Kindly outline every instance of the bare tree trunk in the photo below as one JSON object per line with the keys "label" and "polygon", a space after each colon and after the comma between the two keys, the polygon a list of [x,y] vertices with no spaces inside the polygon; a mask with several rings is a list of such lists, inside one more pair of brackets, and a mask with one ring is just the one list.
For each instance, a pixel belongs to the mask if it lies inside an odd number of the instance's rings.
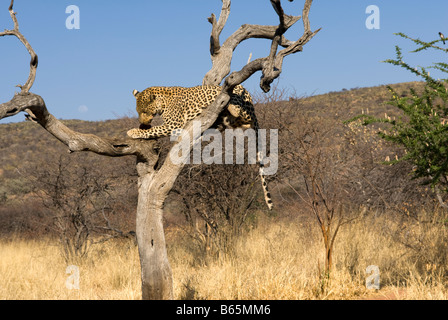
{"label": "bare tree trunk", "polygon": [[168,259],[163,224],[163,205],[167,195],[160,189],[159,181],[154,178],[154,173],[148,172],[139,176],[139,191],[137,213],[136,233],[141,264],[142,294],[143,299],[169,300],[173,299],[172,272]]}

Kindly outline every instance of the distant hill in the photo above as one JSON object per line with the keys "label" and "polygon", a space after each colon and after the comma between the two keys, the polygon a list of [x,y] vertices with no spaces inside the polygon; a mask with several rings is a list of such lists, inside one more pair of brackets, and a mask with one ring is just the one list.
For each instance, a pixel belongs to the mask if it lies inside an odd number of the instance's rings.
{"label": "distant hill", "polygon": [[[304,107],[308,108],[310,112],[323,113],[331,112],[327,115],[340,118],[351,117],[359,114],[364,111],[377,116],[383,114],[385,110],[392,112],[397,112],[389,106],[384,105],[390,98],[390,93],[386,85],[379,86],[360,88],[344,89],[338,92],[330,92],[326,94],[318,95],[304,98],[302,102]],[[424,86],[424,82],[407,82],[389,85],[399,94],[403,96],[409,94],[409,89],[413,88],[420,91]]]}

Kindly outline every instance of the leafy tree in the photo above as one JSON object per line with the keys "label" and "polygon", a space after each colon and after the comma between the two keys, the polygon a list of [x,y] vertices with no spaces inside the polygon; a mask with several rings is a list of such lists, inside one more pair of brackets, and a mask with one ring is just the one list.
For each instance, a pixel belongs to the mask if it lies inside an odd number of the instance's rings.
{"label": "leafy tree", "polygon": [[[413,165],[413,178],[422,178],[433,187],[442,206],[448,208],[442,200],[440,191],[448,191],[448,92],[447,87],[448,79],[435,79],[430,75],[429,68],[443,75],[448,72],[448,64],[443,62],[436,63],[429,67],[413,67],[403,60],[402,49],[396,45],[396,59],[389,59],[383,62],[403,68],[424,80],[424,88],[420,93],[411,88],[409,94],[401,95],[389,85],[391,97],[388,104],[399,109],[403,115],[397,119],[385,115],[384,119],[369,115],[360,115],[348,121],[353,121],[361,119],[365,125],[383,123],[388,125],[387,130],[380,130],[378,133],[381,138],[403,147],[404,151],[402,155],[394,160],[385,163],[390,164],[395,164],[402,161],[410,161]],[[428,42],[412,38],[402,33],[396,34],[413,42],[418,47],[410,53],[417,53],[427,50],[448,53],[448,49],[439,46],[441,39]]]}

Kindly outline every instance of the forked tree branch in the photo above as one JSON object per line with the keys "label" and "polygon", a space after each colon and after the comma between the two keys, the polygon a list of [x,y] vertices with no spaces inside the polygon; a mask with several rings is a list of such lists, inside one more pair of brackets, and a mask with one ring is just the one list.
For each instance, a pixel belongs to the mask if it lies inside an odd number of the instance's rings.
{"label": "forked tree branch", "polygon": [[212,56],[218,54],[221,47],[220,42],[220,35],[224,28],[230,14],[231,0],[222,0],[223,3],[221,13],[218,21],[217,22],[216,17],[213,13],[208,20],[212,25],[212,30],[210,47],[210,51]]}
{"label": "forked tree branch", "polygon": [[18,38],[26,48],[31,56],[30,67],[30,71],[28,79],[24,85],[18,85],[21,89],[21,93],[28,93],[32,86],[35,81],[38,63],[38,57],[28,41],[21,33],[19,30],[19,26],[16,14],[13,9],[14,4],[14,0],[11,1],[9,8],[10,15],[13,21],[14,25],[14,29],[10,30],[5,30],[4,32],[0,32],[0,37],[5,36],[14,36]]}
{"label": "forked tree branch", "polygon": [[[203,84],[208,85],[219,85],[230,72],[230,67],[234,51],[241,42],[253,38],[262,38],[272,40],[270,53],[268,57],[258,59],[249,64],[242,70],[247,76],[240,77],[243,81],[257,71],[262,71],[263,74],[261,79],[260,86],[264,92],[270,91],[270,84],[280,75],[282,70],[283,60],[286,56],[302,51],[304,45],[310,41],[321,29],[312,32],[310,28],[309,16],[312,0],[306,0],[304,7],[302,16],[291,16],[284,13],[280,0],[270,0],[271,3],[276,13],[279,17],[279,26],[243,25],[228,38],[219,49],[212,52],[212,69],[204,76]],[[303,16],[304,31],[302,36],[296,41],[290,41],[284,35],[289,28],[302,18]],[[221,14],[225,14],[223,21],[227,21],[228,13],[225,9],[223,1],[223,8]],[[216,29],[216,18],[213,14],[211,20],[214,29]],[[212,39],[219,44],[219,39],[213,35],[217,32],[212,30]],[[278,52],[278,46],[284,47],[284,49]],[[220,26],[222,31],[223,26]]]}
{"label": "forked tree branch", "polygon": [[[271,55],[265,58],[259,58],[249,63],[240,70],[229,75],[224,81],[222,92],[210,106],[195,120],[201,124],[201,133],[211,127],[216,120],[218,116],[230,100],[230,96],[233,92],[234,87],[242,83],[258,71],[263,71],[261,83],[262,89],[267,93],[270,89],[270,83],[280,75],[282,66],[283,58],[288,55],[296,52],[301,51],[303,45],[310,41],[321,29],[311,33],[308,16],[310,11],[312,0],[306,0],[305,6],[303,12],[304,29],[305,29],[303,36],[296,42],[292,42],[285,39],[283,35],[294,23],[298,21],[301,17],[294,17],[286,15],[281,7],[280,0],[270,0],[275,10],[279,15],[280,25],[276,27],[254,26],[244,25],[238,31],[228,38],[222,47],[218,51],[214,51],[215,55],[211,57],[217,65],[230,69],[230,65],[233,51],[241,41],[254,37],[254,35],[272,38],[275,54],[280,43],[288,44],[287,48],[276,54]],[[159,187],[170,191],[177,177],[173,172],[179,172],[183,167],[172,163],[171,157],[167,157],[158,174],[169,177],[171,172],[172,179],[168,179]],[[224,0],[220,19],[217,23],[214,14],[210,19],[212,24],[215,29],[215,37],[212,33],[212,41],[219,41],[219,35],[223,28],[229,14],[230,4],[230,0]],[[193,135],[193,121],[185,126],[183,134],[180,138],[181,141],[190,141],[190,149],[198,142],[190,139]],[[208,78],[210,73],[205,76],[204,80],[204,84],[220,84],[229,72],[212,75],[213,79]],[[254,30],[254,34],[250,33]]]}
{"label": "forked tree branch", "polygon": [[[270,84],[280,75],[282,71],[283,61],[286,56],[299,52],[303,51],[303,46],[309,42],[321,29],[321,28],[313,32],[311,30],[309,18],[309,14],[312,4],[312,0],[307,0],[304,6],[302,18],[303,20],[304,31],[302,36],[295,42],[291,44],[286,48],[278,52],[275,57],[270,56],[265,63],[262,70],[263,74],[260,85],[264,92],[268,92],[270,89]],[[273,44],[278,41],[278,38],[274,38]]]}

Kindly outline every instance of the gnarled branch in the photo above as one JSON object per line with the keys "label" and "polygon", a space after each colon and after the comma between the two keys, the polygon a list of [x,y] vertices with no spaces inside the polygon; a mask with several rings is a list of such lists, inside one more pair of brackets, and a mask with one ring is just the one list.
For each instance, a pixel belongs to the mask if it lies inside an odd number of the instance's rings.
{"label": "gnarled branch", "polygon": [[[304,7],[302,16],[291,16],[284,13],[280,0],[270,0],[273,7],[279,18],[279,26],[243,25],[237,30],[219,47],[219,51],[215,50],[212,54],[212,68],[205,76],[203,80],[204,85],[219,85],[230,72],[230,67],[234,51],[241,42],[253,38],[262,38],[272,40],[270,53],[268,57],[254,60],[251,65],[245,67],[245,73],[247,72],[248,76],[243,76],[244,80],[257,71],[262,71],[263,73],[260,86],[264,92],[270,91],[270,84],[280,75],[282,68],[283,60],[286,56],[303,50],[303,46],[311,40],[321,29],[311,32],[309,20],[309,14],[312,3],[312,0],[306,0]],[[300,39],[296,41],[290,41],[284,35],[286,31],[303,17],[304,26],[304,32]],[[226,15],[222,21],[226,21],[229,13],[224,10],[224,2],[221,15],[224,11]],[[286,48],[278,52],[278,46]],[[212,38],[217,38],[213,36],[214,31],[212,29]]]}
{"label": "gnarled branch", "polygon": [[14,25],[14,29],[10,30],[5,30],[4,32],[0,32],[0,37],[5,36],[13,36],[17,37],[26,48],[31,56],[30,67],[30,71],[28,79],[24,85],[18,85],[21,89],[21,93],[28,93],[32,86],[35,80],[37,70],[38,62],[38,57],[28,41],[22,34],[19,30],[19,26],[16,14],[13,9],[14,4],[14,0],[12,0],[8,10],[13,21]]}
{"label": "gnarled branch", "polygon": [[153,155],[153,161],[156,161],[157,155],[153,149],[155,142],[147,143],[143,143],[137,140],[125,139],[116,140],[101,138],[95,135],[76,132],[70,129],[48,112],[44,100],[38,95],[31,93],[24,94],[20,93],[15,95],[12,100],[0,105],[0,119],[12,116],[21,112],[27,112],[29,120],[39,123],[42,127],[63,143],[68,146],[70,152],[75,152],[88,151],[103,155],[114,157],[119,157],[131,155],[144,156]]}
{"label": "gnarled branch", "polygon": [[223,3],[219,21],[216,20],[216,17],[213,13],[208,20],[212,25],[212,31],[210,45],[210,51],[212,56],[218,54],[221,47],[220,42],[220,35],[224,28],[230,14],[230,10],[231,2],[230,0],[222,0]]}
{"label": "gnarled branch", "polygon": [[[313,0],[307,0],[304,6],[302,18],[303,19],[304,31],[302,36],[297,41],[290,44],[289,46],[275,54],[273,53],[274,49],[276,51],[280,42],[280,33],[274,38],[270,56],[266,60],[262,69],[263,77],[262,75],[260,86],[264,92],[268,92],[270,89],[270,84],[281,74],[282,70],[283,61],[286,56],[303,51],[303,46],[309,42],[321,29],[321,28],[313,32],[311,30],[309,18],[309,14]],[[279,30],[283,29],[282,22],[285,18],[280,17],[280,23]],[[281,9],[280,0],[274,1],[270,2],[277,2]]]}

